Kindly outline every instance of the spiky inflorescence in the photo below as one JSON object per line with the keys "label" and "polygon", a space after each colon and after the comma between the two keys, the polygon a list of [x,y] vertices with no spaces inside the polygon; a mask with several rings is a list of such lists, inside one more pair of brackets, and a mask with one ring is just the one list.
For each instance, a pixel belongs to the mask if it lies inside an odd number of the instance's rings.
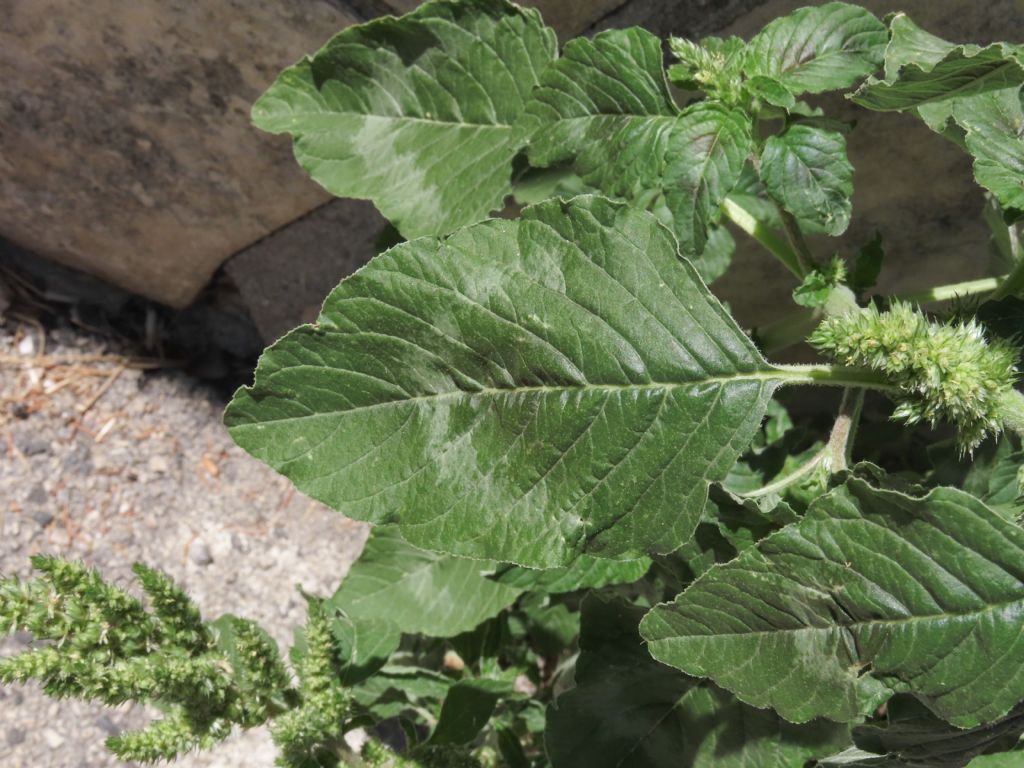
{"label": "spiky inflorescence", "polygon": [[933,426],[942,421],[952,422],[958,429],[958,440],[963,451],[970,452],[989,435],[998,434],[1003,428],[1004,415],[1001,411],[1017,378],[1017,352],[1012,345],[1000,339],[986,339],[984,328],[974,320],[941,323],[930,320],[910,305],[897,302],[888,311],[880,312],[875,307],[826,319],[810,337],[809,343],[844,365],[866,367],[882,372],[897,389],[895,417],[911,424],[925,422]]}
{"label": "spiky inflorescence", "polygon": [[342,739],[346,722],[351,713],[351,697],[340,683],[339,666],[329,615],[321,600],[308,596],[308,617],[305,629],[306,649],[298,664],[301,703],[298,707],[275,719],[271,726],[272,738],[280,750],[278,765],[288,768],[303,768],[307,766],[337,765],[335,745]]}
{"label": "spiky inflorescence", "polygon": [[26,581],[15,578],[0,579],[0,627],[29,632],[40,645],[13,657],[0,659],[0,683],[39,681],[47,694],[60,697],[72,696],[116,705],[129,700],[152,703],[169,713],[145,729],[110,739],[107,745],[122,759],[148,762],[171,759],[188,750],[209,745],[227,736],[234,723],[246,727],[262,723],[286,707],[277,703],[288,698],[289,677],[272,640],[253,623],[231,617],[227,623],[231,631],[225,634],[204,623],[196,606],[165,574],[139,565],[134,569],[150,602],[150,609],[124,590],[105,582],[97,572],[81,564],[39,555],[32,560],[39,577]]}

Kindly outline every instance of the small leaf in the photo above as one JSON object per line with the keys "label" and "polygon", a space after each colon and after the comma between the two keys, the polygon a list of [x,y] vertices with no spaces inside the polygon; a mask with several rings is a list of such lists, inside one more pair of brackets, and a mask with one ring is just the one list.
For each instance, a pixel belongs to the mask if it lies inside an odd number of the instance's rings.
{"label": "small leaf", "polygon": [[859,250],[852,267],[847,281],[850,288],[856,295],[865,293],[875,286],[883,264],[884,256],[881,234],[876,232],[873,238]]}
{"label": "small leaf", "polygon": [[974,174],[978,184],[992,192],[1000,205],[1007,209],[1024,209],[1024,107],[1019,86],[989,92],[967,99],[957,100],[952,107],[952,116],[958,125],[966,131],[965,141],[968,151],[974,156]]}
{"label": "small leaf", "polygon": [[435,637],[449,637],[474,628],[512,603],[522,590],[494,582],[487,578],[495,566],[486,562],[443,556],[417,549],[406,542],[393,530],[378,527],[373,532],[364,549],[327,605],[342,612],[360,624],[371,621],[387,622],[405,633],[417,633]]}
{"label": "small leaf", "polygon": [[742,113],[710,102],[701,102],[686,110],[677,120],[669,139],[664,177],[667,204],[672,212],[683,255],[693,258],[702,254],[708,239],[708,225],[717,219],[721,203],[739,180],[752,144],[749,119]]}
{"label": "small leaf", "polygon": [[743,84],[750,94],[769,104],[788,110],[796,106],[795,96],[784,86],[773,78],[758,75],[750,78]]}
{"label": "small leaf", "polygon": [[488,722],[501,696],[508,692],[509,685],[503,681],[483,679],[472,679],[458,682],[451,686],[444,700],[436,727],[429,740],[430,744],[467,744],[472,741]]}
{"label": "small leaf", "polygon": [[815,93],[846,88],[881,65],[887,38],[885,26],[871,13],[859,7],[839,2],[832,2],[816,7],[802,8],[769,24],[749,42],[745,72],[750,77],[765,76],[776,80],[792,94]]}
{"label": "small leaf", "polygon": [[704,283],[710,284],[726,273],[731,263],[736,246],[735,240],[727,227],[720,225],[712,225],[708,231],[707,240],[700,256],[690,259]]}
{"label": "small leaf", "polygon": [[838,258],[833,258],[826,266],[817,268],[809,272],[800,285],[793,292],[794,302],[801,306],[812,307],[821,307],[826,304],[833,290],[845,280],[846,270],[844,262]]}
{"label": "small leaf", "polygon": [[1021,616],[1024,611],[1024,531],[964,492],[942,487],[921,498],[873,488],[864,481],[854,479],[815,502],[802,521],[764,539],[732,562],[711,569],[671,603],[660,605],[647,614],[640,629],[654,657],[695,676],[707,676],[753,706],[774,708],[785,718],[798,723],[819,716],[851,722],[872,711],[898,688],[912,693],[940,717],[960,728],[972,728],[1003,716],[1024,697],[1024,651]]}
{"label": "small leaf", "polygon": [[567,43],[561,57],[544,71],[528,105],[523,122],[531,138],[529,148],[530,163],[537,168],[568,162],[586,183],[607,194],[631,200],[660,183],[668,139],[679,110],[672,99],[665,79],[661,41],[655,35],[638,28],[600,32],[591,40],[580,37]]}
{"label": "small leaf", "polygon": [[852,209],[853,169],[847,158],[845,137],[839,132],[796,123],[779,135],[770,137],[766,142],[761,161],[760,175],[769,193],[797,218],[811,220],[823,228],[829,235],[840,235],[848,228]]}
{"label": "small leaf", "polygon": [[518,221],[495,220],[467,228],[442,241],[422,239],[395,247],[346,280],[328,298],[317,324],[299,328],[269,348],[258,365],[254,387],[239,390],[224,417],[236,442],[292,479],[299,489],[356,519],[400,525],[403,537],[416,547],[540,568],[568,565],[583,553],[629,560],[675,549],[691,535],[703,509],[709,483],[722,479],[753,435],[783,374],[768,365],[678,252],[674,237],[650,214],[599,198],[585,197],[528,207]]}
{"label": "small leaf", "polygon": [[295,139],[295,155],[303,168],[332,194],[372,200],[405,237],[442,234],[487,217],[511,191],[512,161],[528,138],[516,125],[540,73],[555,56],[555,34],[543,25],[538,14],[502,0],[435,0],[400,18],[386,17],[343,30],[314,55],[287,69],[252,108],[255,125],[272,133],[290,133]]}
{"label": "small leaf", "polygon": [[401,639],[401,632],[397,624],[388,619],[362,619],[357,621],[345,615],[339,615],[332,621],[331,628],[336,644],[338,656],[341,662],[340,679],[343,686],[350,687],[366,679],[385,665],[392,654],[398,649]]}

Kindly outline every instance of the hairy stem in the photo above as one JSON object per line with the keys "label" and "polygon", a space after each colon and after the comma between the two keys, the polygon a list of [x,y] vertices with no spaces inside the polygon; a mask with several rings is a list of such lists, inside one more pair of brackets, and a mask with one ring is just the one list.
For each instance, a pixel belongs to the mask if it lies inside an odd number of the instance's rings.
{"label": "hairy stem", "polygon": [[784,384],[796,384],[834,386],[873,390],[883,392],[897,392],[899,388],[889,382],[885,375],[875,370],[838,365],[824,364],[798,365],[785,365],[777,364],[772,367]]}
{"label": "hairy stem", "polygon": [[1005,278],[999,277],[991,277],[934,287],[919,291],[896,295],[892,298],[901,301],[914,304],[923,304],[950,300],[955,298],[990,293],[998,288]]}
{"label": "hairy stem", "polygon": [[786,475],[761,488],[739,495],[743,498],[755,499],[777,493],[795,484],[815,471],[824,462],[828,455],[828,449],[824,448],[797,469]]}
{"label": "hairy stem", "polygon": [[847,469],[852,462],[852,448],[856,433],[865,394],[863,389],[856,390],[848,388],[844,391],[837,417],[835,421],[826,447],[828,467],[829,471],[834,473]]}
{"label": "hairy stem", "polygon": [[732,198],[727,197],[722,206],[723,213],[729,220],[772,253],[792,274],[801,280],[806,276],[807,272],[802,269],[799,256],[787,242],[773,231],[761,224],[749,210]]}

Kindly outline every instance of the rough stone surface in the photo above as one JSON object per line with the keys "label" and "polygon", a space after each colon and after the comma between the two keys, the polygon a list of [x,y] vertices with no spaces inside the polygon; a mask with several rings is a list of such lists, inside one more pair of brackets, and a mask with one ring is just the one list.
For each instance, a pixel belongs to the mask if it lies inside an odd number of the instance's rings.
{"label": "rough stone surface", "polygon": [[335,200],[250,247],[229,261],[226,268],[264,339],[270,343],[301,322],[314,320],[325,296],[341,279],[364,264],[375,253],[377,240],[386,222],[370,202],[355,200]]}
{"label": "rough stone surface", "polygon": [[[547,24],[556,30],[563,41],[569,37],[579,34],[596,23],[603,17],[626,4],[627,0],[520,0],[519,5],[537,8],[542,14]],[[422,4],[422,0],[382,0],[397,13],[406,13]]]}
{"label": "rough stone surface", "polygon": [[0,209],[0,234],[29,250],[102,277],[138,293],[177,307],[189,303],[227,257],[325,201],[326,195],[299,170],[290,155],[288,140],[266,136],[249,125],[249,106],[282,69],[354,19],[338,4],[317,0],[281,3],[276,0],[186,2],[179,0],[0,0]]}

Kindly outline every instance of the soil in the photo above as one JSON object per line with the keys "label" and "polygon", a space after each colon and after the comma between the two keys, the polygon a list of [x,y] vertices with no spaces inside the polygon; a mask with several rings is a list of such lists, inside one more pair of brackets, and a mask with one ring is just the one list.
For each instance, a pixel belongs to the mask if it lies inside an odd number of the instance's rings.
{"label": "soil", "polygon": [[[9,319],[0,329],[0,568],[0,575],[30,575],[29,556],[41,552],[84,560],[116,583],[131,584],[131,564],[139,560],[166,570],[190,592],[209,619],[228,612],[259,621],[286,650],[293,627],[303,622],[304,604],[296,586],[318,595],[332,592],[365,542],[365,528],[296,493],[287,481],[234,446],[221,423],[225,393],[160,362],[128,356],[129,349],[66,324],[49,330]],[[0,764],[8,768],[100,768],[122,764],[103,748],[106,737],[144,724],[153,713],[136,706],[108,710],[98,704],[47,700],[35,686],[0,688]],[[210,752],[183,757],[177,766],[272,766],[275,753],[264,729],[233,734],[231,739]],[[26,636],[0,639],[0,654],[7,655],[25,647]]]}

